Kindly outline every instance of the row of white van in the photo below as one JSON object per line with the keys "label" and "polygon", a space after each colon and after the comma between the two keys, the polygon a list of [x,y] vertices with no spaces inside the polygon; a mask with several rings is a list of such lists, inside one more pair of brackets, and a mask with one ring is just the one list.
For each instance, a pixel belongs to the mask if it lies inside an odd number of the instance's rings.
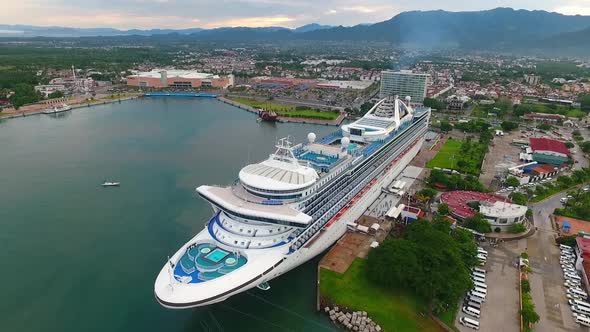
{"label": "row of white van", "polygon": [[[487,295],[486,270],[476,267],[472,269],[471,276],[474,286],[472,290],[468,292],[463,305],[462,310],[467,316],[460,317],[459,321],[462,325],[478,330],[479,328],[479,322],[474,318],[480,318],[482,305],[485,301]],[[487,260],[487,252],[483,253],[482,254],[483,248],[477,248],[481,249],[480,254],[485,255]]]}
{"label": "row of white van", "polygon": [[570,246],[560,245],[561,255],[560,261],[565,279],[564,286],[566,290],[566,295],[575,320],[578,323],[585,326],[590,326],[590,303],[587,302],[587,294],[581,287],[581,279],[575,269],[575,255],[574,251]]}

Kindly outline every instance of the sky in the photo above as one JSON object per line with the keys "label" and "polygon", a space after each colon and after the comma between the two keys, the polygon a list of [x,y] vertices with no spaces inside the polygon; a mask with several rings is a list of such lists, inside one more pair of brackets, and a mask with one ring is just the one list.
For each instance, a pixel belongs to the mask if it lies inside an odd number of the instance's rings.
{"label": "sky", "polygon": [[88,28],[101,27],[109,27],[121,29],[180,28],[210,28],[232,26],[265,27],[270,26],[280,26],[293,28],[310,23],[351,26],[362,23],[373,23],[386,20],[403,11],[442,9],[452,11],[468,11],[507,7],[520,9],[552,11],[570,15],[590,15],[590,0],[440,0],[4,0],[0,12],[0,24],[19,24],[43,26],[59,26]]}

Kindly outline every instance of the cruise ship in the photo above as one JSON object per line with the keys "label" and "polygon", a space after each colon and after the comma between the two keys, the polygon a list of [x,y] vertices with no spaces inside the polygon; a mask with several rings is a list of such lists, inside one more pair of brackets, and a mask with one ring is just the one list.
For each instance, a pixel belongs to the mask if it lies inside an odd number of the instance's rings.
{"label": "cruise ship", "polygon": [[214,213],[203,230],[191,239],[167,260],[156,279],[154,289],[156,299],[164,307],[174,309],[192,308],[216,303],[255,287],[269,289],[269,281],[308,261],[334,244],[347,231],[347,223],[358,219],[386,186],[402,171],[420,150],[426,133],[430,116],[430,108],[411,108],[409,96],[404,102],[396,96],[381,100],[359,120],[342,126],[332,134],[317,140],[315,133],[308,133],[306,142],[295,145],[287,138],[280,139],[276,145],[276,151],[265,160],[242,168],[236,181],[230,186],[202,185],[195,189],[197,193],[211,204]]}

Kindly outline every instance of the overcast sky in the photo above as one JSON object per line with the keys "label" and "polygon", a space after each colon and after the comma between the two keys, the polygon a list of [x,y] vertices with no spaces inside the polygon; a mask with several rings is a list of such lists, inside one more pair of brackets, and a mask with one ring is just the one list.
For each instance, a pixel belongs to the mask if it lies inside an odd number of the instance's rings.
{"label": "overcast sky", "polygon": [[511,7],[517,9],[539,9],[573,15],[577,14],[590,15],[590,0],[427,0],[227,0],[3,0],[0,12],[0,24],[49,25],[75,27],[111,27],[123,29],[140,28],[185,28],[194,27],[209,28],[225,26],[274,26],[295,27],[310,23],[316,23],[347,26],[362,23],[372,23],[386,20],[403,11],[442,9],[452,11],[466,11],[488,9],[499,7]]}

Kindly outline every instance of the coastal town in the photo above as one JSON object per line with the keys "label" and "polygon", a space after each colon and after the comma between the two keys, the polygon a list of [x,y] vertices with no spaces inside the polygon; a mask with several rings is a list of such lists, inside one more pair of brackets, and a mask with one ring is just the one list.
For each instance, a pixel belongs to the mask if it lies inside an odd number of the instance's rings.
{"label": "coastal town", "polygon": [[[115,261],[113,276],[97,270],[79,275],[103,288],[133,289],[141,276],[142,295],[132,294],[133,303],[149,301],[149,307],[126,315],[175,311],[188,313],[180,323],[198,331],[234,331],[247,321],[254,325],[243,330],[332,330],[364,332],[399,331],[587,331],[590,326],[590,61],[583,57],[444,49],[402,48],[378,40],[362,42],[305,40],[263,41],[192,40],[175,34],[172,42],[145,37],[29,38],[26,44],[0,39],[0,84],[0,135],[17,149],[7,152],[6,165],[0,171],[11,190],[1,198],[7,216],[25,224],[46,217],[64,229],[76,229],[72,246],[64,250],[48,226],[29,226],[36,239],[27,242],[31,249],[49,248],[47,254],[26,253],[41,262],[54,257],[65,261],[55,269],[74,270],[91,262],[94,249],[103,262]],[[25,211],[23,203],[36,199],[38,207]],[[71,250],[84,253],[84,260],[67,256]],[[60,225],[69,213],[78,217]],[[66,202],[57,213],[53,204]]]}

